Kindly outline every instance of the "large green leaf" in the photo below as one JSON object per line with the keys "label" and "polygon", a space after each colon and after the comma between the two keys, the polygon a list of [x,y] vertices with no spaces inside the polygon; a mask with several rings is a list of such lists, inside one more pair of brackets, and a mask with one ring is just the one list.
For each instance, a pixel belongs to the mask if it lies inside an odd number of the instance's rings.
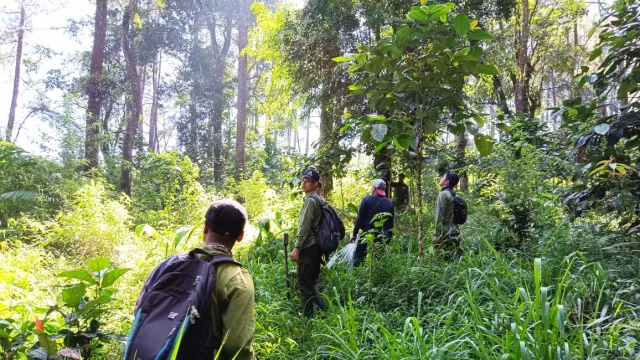
{"label": "large green leaf", "polygon": [[479,64],[477,68],[478,73],[496,76],[500,74],[498,69],[493,65],[485,64]]}
{"label": "large green leaf", "polygon": [[474,142],[476,147],[482,156],[486,156],[489,155],[492,149],[494,144],[493,140],[490,136],[482,134],[476,134],[474,137]]}
{"label": "large green leaf", "polygon": [[470,58],[476,60],[480,59],[483,54],[483,50],[481,47],[477,46],[472,46],[474,47],[471,47],[467,55]]}
{"label": "large green leaf", "polygon": [[181,243],[189,240],[192,236],[197,227],[193,226],[186,226],[180,228],[176,231],[176,235],[174,241],[174,246],[176,247]]}
{"label": "large green leaf", "polygon": [[404,25],[400,27],[396,33],[396,42],[401,45],[405,43],[409,38],[411,34],[411,28],[405,25]]}
{"label": "large green leaf", "polygon": [[37,335],[39,344],[41,348],[45,351],[47,355],[52,356],[50,355],[55,355],[57,352],[57,346],[56,342],[51,339],[50,335],[49,335],[43,331],[37,329],[33,329],[34,333]]}
{"label": "large green leaf", "polygon": [[135,232],[136,237],[140,237],[142,234],[153,235],[154,235],[156,231],[155,230],[154,228],[147,224],[141,224],[137,226],[136,225]]}
{"label": "large green leaf", "polygon": [[372,127],[371,134],[374,140],[378,141],[376,142],[382,142],[385,137],[388,131],[388,127],[384,124],[374,124]]}
{"label": "large green leaf", "polygon": [[72,308],[78,308],[81,302],[86,293],[86,287],[84,283],[80,283],[73,286],[66,288],[62,290],[62,301],[68,306]]}
{"label": "large green leaf", "polygon": [[589,61],[593,61],[599,57],[602,54],[603,50],[603,46],[600,46],[593,50],[589,57]]}
{"label": "large green leaf", "polygon": [[68,271],[60,273],[57,277],[70,278],[82,280],[87,282],[91,284],[96,284],[98,283],[87,270],[83,269],[77,269],[79,270]]}
{"label": "large green leaf", "polygon": [[468,33],[468,39],[473,40],[489,40],[493,39],[493,36],[486,31],[481,29],[477,29],[472,31]]}
{"label": "large green leaf", "polygon": [[469,31],[470,27],[470,22],[468,17],[464,14],[457,14],[453,22],[455,31],[460,35],[463,36]]}
{"label": "large green leaf", "polygon": [[121,269],[115,269],[108,272],[103,276],[102,281],[102,286],[103,288],[107,288],[113,285],[117,279],[124,275],[126,273],[132,269],[127,268],[123,268]]}
{"label": "large green leaf", "polygon": [[98,272],[103,270],[109,267],[111,264],[109,259],[104,257],[97,257],[99,258],[95,258],[87,260],[89,267],[91,271]]}
{"label": "large green leaf", "polygon": [[419,22],[427,22],[429,19],[429,15],[427,12],[420,8],[414,8],[409,12],[408,16],[409,18]]}

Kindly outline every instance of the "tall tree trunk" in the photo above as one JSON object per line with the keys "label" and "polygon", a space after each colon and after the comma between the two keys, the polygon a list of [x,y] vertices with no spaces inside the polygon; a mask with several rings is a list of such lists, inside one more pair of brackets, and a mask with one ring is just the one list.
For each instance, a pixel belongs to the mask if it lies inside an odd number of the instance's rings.
{"label": "tall tree trunk", "polygon": [[415,175],[417,187],[417,211],[418,249],[419,263],[422,267],[424,260],[424,245],[423,222],[423,210],[422,187],[422,146],[423,141],[421,120],[416,120],[416,135],[418,136],[418,140],[416,150],[415,171]]}
{"label": "tall tree trunk", "polygon": [[493,76],[493,87],[497,102],[498,105],[502,111],[505,116],[510,117],[512,116],[511,110],[508,105],[505,93],[502,84],[501,80],[499,76]]}
{"label": "tall tree trunk", "polygon": [[[232,19],[230,15],[226,17],[223,32],[223,43],[220,47],[217,42],[218,37],[214,15],[213,11],[209,10],[209,15],[207,19],[207,26],[211,43],[215,66],[212,73],[214,97],[213,98],[209,123],[209,128],[212,133],[212,145],[206,149],[211,149],[207,155],[213,157],[214,163],[214,181],[217,185],[222,181],[223,169],[222,153],[223,149],[223,135],[222,130],[223,120],[222,116],[225,102],[224,95],[224,80],[226,69],[226,61],[231,42],[232,24]],[[201,8],[206,11],[204,4],[201,4]]]}
{"label": "tall tree trunk", "polygon": [[153,85],[152,83],[153,88],[152,103],[150,114],[149,142],[148,149],[149,152],[156,152],[158,139],[157,138],[158,116],[159,98],[159,87],[161,80],[161,72],[162,56],[162,52],[159,52],[158,57],[157,63],[153,67],[152,79]]}
{"label": "tall tree trunk", "polygon": [[[332,174],[333,162],[326,156],[333,149],[333,145],[335,140],[333,130],[333,120],[329,110],[330,95],[325,85],[322,91],[324,93],[321,98],[320,125],[319,123],[320,132],[317,147],[317,154],[321,160],[319,161],[318,168],[323,186],[323,191],[326,197],[330,194],[333,188],[333,179]],[[307,134],[307,142],[309,138]],[[309,123],[311,118],[309,117]]]}
{"label": "tall tree trunk", "polygon": [[246,131],[248,86],[247,73],[247,56],[240,54],[247,45],[248,25],[249,5],[248,0],[239,0],[239,7],[238,32],[238,47],[239,51],[238,74],[237,111],[236,155],[235,163],[236,167],[235,178],[239,180],[244,171],[245,155],[245,143]]}
{"label": "tall tree trunk", "polygon": [[130,26],[131,20],[137,9],[137,0],[131,0],[129,4],[127,5],[123,14],[122,31],[122,44],[128,80],[130,86],[131,98],[132,103],[130,116],[127,121],[123,142],[123,158],[121,176],[121,191],[131,196],[131,175],[133,155],[133,142],[136,130],[140,119],[141,111],[140,107],[141,103],[140,81],[137,70],[137,62],[136,55],[131,43],[130,32]]}
{"label": "tall tree trunk", "polygon": [[107,26],[107,0],[96,0],[96,9],[94,27],[94,40],[91,59],[89,84],[88,87],[88,110],[86,120],[85,154],[86,168],[91,169],[98,167],[99,163],[100,135],[100,114],[102,102],[105,93],[104,84],[102,77],[103,64],[105,53],[105,45]]}
{"label": "tall tree trunk", "polygon": [[144,154],[144,131],[143,112],[144,114],[143,102],[146,84],[147,78],[147,70],[144,66],[138,69],[142,72],[140,79],[140,96],[138,100],[139,119],[137,129],[136,135],[137,147],[138,154]]}
{"label": "tall tree trunk", "polygon": [[526,68],[529,61],[528,46],[530,34],[529,7],[529,0],[522,0],[522,25],[517,42],[517,48],[516,61],[518,69],[518,73],[513,77],[514,81],[516,115],[528,114],[529,110],[527,104],[528,100],[526,94],[527,91],[525,81],[527,69]]}
{"label": "tall tree trunk", "polygon": [[457,170],[459,174],[460,178],[460,190],[467,192],[468,188],[468,181],[466,155],[466,150],[468,143],[466,133],[461,133],[463,134],[457,135],[456,163]]}
{"label": "tall tree trunk", "polygon": [[20,18],[17,48],[16,53],[13,92],[7,127],[6,132],[6,142],[12,142],[12,134],[15,121],[19,90],[21,71],[21,66],[23,47],[23,41],[25,29],[25,16],[24,0],[21,4]]}
{"label": "tall tree trunk", "polygon": [[306,136],[305,155],[308,156],[309,156],[310,148],[310,136],[311,118],[311,114],[309,114],[307,118],[306,127]]}

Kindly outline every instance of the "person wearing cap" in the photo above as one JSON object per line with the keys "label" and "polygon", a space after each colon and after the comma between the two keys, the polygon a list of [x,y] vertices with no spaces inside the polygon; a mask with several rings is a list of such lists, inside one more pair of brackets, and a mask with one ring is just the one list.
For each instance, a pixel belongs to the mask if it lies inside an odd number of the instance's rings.
{"label": "person wearing cap", "polygon": [[434,245],[439,248],[458,257],[461,253],[459,238],[460,232],[459,227],[454,220],[454,204],[452,192],[459,181],[459,176],[455,173],[451,172],[447,172],[442,178],[439,183],[441,190],[436,202],[435,224],[434,237]]}
{"label": "person wearing cap", "polygon": [[[219,352],[219,359],[230,359],[251,360],[255,359],[252,343],[255,329],[254,314],[254,286],[252,278],[245,268],[236,263],[223,263],[216,267],[216,279],[214,288],[211,295],[211,304],[213,317],[211,326],[217,343],[224,343]],[[237,202],[232,200],[217,200],[209,208],[205,215],[203,238],[205,243],[200,248],[209,255],[197,255],[201,257],[214,257],[218,255],[225,255],[232,256],[232,249],[236,242],[240,242],[244,236],[244,228],[248,217],[245,208]],[[138,299],[137,307],[144,294],[151,289],[161,276],[164,270],[171,264],[184,258],[187,253],[172,256],[156,267],[148,279]]]}
{"label": "person wearing cap", "polygon": [[[361,202],[352,235],[351,242],[355,242],[361,229],[363,233],[373,233],[375,237],[375,242],[382,242],[383,237],[387,242],[391,240],[394,223],[395,208],[392,202],[386,195],[386,182],[382,179],[376,179],[371,189],[371,195],[366,196]],[[368,247],[366,241],[359,241],[356,248],[354,256],[354,266],[359,266],[366,258]],[[376,229],[374,219],[379,220],[379,214],[386,214],[387,216],[383,224],[381,229]]]}
{"label": "person wearing cap", "polygon": [[298,231],[294,248],[290,255],[292,261],[297,263],[297,278],[299,287],[299,291],[302,299],[302,310],[304,315],[309,317],[313,315],[314,309],[315,303],[321,311],[326,309],[324,302],[318,291],[317,283],[320,272],[322,260],[322,253],[316,243],[316,238],[315,234],[318,232],[322,215],[322,208],[320,203],[315,197],[310,195],[316,194],[320,186],[320,177],[317,171],[313,169],[308,169],[301,176],[302,180],[301,187],[305,195],[303,207],[300,212]]}

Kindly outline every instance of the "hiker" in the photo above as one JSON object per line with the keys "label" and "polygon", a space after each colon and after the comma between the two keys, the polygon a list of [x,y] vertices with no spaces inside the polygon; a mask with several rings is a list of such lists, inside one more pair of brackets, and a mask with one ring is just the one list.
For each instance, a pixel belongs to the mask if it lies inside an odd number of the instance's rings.
{"label": "hiker", "polygon": [[454,201],[455,193],[453,190],[457,185],[459,181],[459,176],[455,173],[451,172],[447,172],[442,178],[439,183],[441,190],[436,202],[434,241],[435,246],[445,251],[448,255],[452,255],[457,258],[461,255],[461,250],[459,240],[459,227],[454,218]]}
{"label": "hiker", "polygon": [[314,310],[314,302],[322,312],[327,309],[322,297],[319,292],[317,284],[323,255],[319,247],[316,243],[316,234],[319,230],[320,223],[322,215],[322,207],[316,192],[320,184],[320,177],[317,171],[313,169],[308,169],[303,173],[301,187],[305,195],[303,207],[300,212],[298,232],[296,238],[295,246],[290,255],[291,260],[297,263],[297,278],[299,287],[299,291],[302,298],[302,311],[305,316],[312,317]]}
{"label": "hiker", "polygon": [[[361,202],[350,242],[355,242],[361,229],[363,233],[373,233],[375,236],[375,242],[380,243],[384,239],[387,243],[391,240],[394,223],[395,208],[391,200],[386,197],[386,182],[382,179],[376,179],[373,183],[371,190],[371,195],[366,196]],[[357,245],[354,256],[354,266],[357,267],[365,260],[368,248],[366,241],[360,240]],[[377,230],[374,225],[377,220],[376,215],[388,213],[387,219],[382,226],[382,234]],[[376,217],[376,221],[372,220]]]}
{"label": "hiker", "polygon": [[410,198],[409,189],[408,185],[404,182],[405,178],[405,174],[399,174],[398,182],[391,182],[391,186],[393,189],[393,198],[394,204],[399,210],[410,209],[411,205],[410,204]]}
{"label": "hiker", "polygon": [[255,359],[252,344],[254,333],[254,284],[249,272],[233,260],[232,247],[243,239],[248,214],[242,205],[232,200],[218,200],[211,205],[205,215],[203,239],[204,245],[186,254],[174,255],[157,266],[148,279],[138,299],[136,306],[136,316],[125,351],[125,360],[136,359],[176,358],[170,355],[177,352],[177,359],[213,359],[219,352],[219,359]]}

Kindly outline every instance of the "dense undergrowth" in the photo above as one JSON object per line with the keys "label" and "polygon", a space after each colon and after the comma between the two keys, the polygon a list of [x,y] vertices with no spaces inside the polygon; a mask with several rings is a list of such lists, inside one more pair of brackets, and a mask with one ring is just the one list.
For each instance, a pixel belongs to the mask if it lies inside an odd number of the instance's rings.
{"label": "dense undergrowth", "polygon": [[[637,238],[594,215],[572,218],[562,203],[563,177],[549,178],[549,163],[544,152],[523,148],[518,160],[507,159],[508,148],[497,148],[493,157],[472,159],[469,192],[464,193],[472,212],[462,230],[464,254],[459,260],[448,261],[430,245],[437,172],[430,167],[425,176],[423,225],[426,233],[424,262],[419,265],[416,210],[399,212],[393,241],[389,246],[378,247],[363,265],[355,270],[341,265],[322,271],[321,288],[331,307],[309,321],[299,315],[300,303],[295,290],[295,267],[290,263],[288,278],[292,286],[287,288],[283,234],[294,234],[301,198],[295,187],[269,188],[269,181],[260,173],[220,191],[205,190],[198,182],[198,170],[187,158],[172,154],[156,155],[144,162],[131,199],[119,196],[106,181],[78,179],[54,204],[43,202],[33,212],[20,215],[5,211],[0,253],[0,358],[7,359],[60,358],[61,351],[73,351],[89,359],[111,359],[119,357],[133,317],[132,310],[142,284],[155,265],[171,254],[200,245],[200,219],[210,199],[226,196],[244,199],[252,218],[245,239],[234,252],[254,277],[256,292],[255,353],[262,359],[587,359],[635,359],[639,357],[640,248]],[[350,228],[355,216],[353,208],[367,191],[367,180],[375,174],[358,168],[351,175],[335,181],[335,190],[329,198]],[[28,208],[28,199],[5,200],[5,209]]]}

